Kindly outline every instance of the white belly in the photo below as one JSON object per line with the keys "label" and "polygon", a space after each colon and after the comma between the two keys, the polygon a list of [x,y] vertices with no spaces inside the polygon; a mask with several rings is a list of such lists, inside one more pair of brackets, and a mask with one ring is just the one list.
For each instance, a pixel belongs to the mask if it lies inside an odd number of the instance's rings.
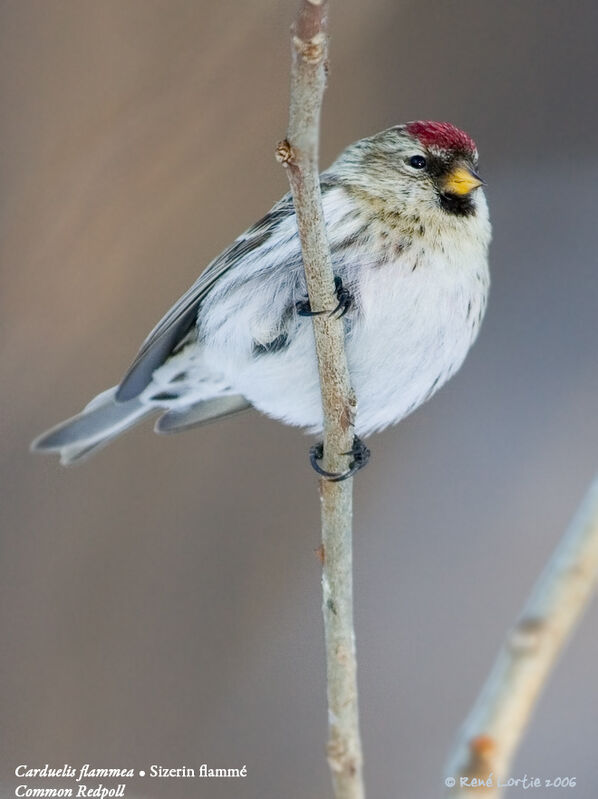
{"label": "white belly", "polygon": [[349,368],[359,401],[357,424],[358,432],[367,434],[399,421],[425,401],[457,371],[476,337],[485,308],[489,282],[488,266],[485,258],[470,259],[467,263],[454,263],[439,254],[428,260],[415,257],[409,265],[401,264],[400,274],[392,274],[395,263],[382,267],[387,273],[380,282],[374,273],[368,273],[362,296],[364,313],[348,347]]}
{"label": "white belly", "polygon": [[[485,252],[470,252],[465,262],[455,263],[440,253],[426,259],[415,250],[408,259],[404,254],[399,262],[365,268],[363,272],[357,300],[360,312],[347,321],[347,352],[351,377],[358,401],[356,428],[358,434],[365,435],[397,422],[426,400],[459,368],[476,336],[485,307],[489,281]],[[318,375],[315,362],[312,326],[309,319],[303,318],[285,353],[242,359],[230,364],[233,391],[243,394],[262,412],[291,424],[306,427],[315,432],[322,429],[322,415]]]}

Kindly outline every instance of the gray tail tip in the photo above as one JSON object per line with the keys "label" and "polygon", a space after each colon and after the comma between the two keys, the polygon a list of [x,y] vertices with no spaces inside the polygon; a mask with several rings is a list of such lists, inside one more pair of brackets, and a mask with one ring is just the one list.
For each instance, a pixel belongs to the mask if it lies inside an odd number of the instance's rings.
{"label": "gray tail tip", "polygon": [[46,453],[58,451],[61,448],[55,443],[53,443],[54,436],[52,435],[53,431],[39,435],[29,444],[29,452],[46,452]]}
{"label": "gray tail tip", "polygon": [[46,455],[60,455],[60,464],[68,466],[72,463],[68,456],[64,446],[57,443],[52,430],[38,436],[29,444],[29,453],[40,453]]}
{"label": "gray tail tip", "polygon": [[72,433],[74,427],[73,422],[81,417],[73,417],[73,418],[60,423],[36,437],[31,443],[29,448],[30,452],[58,452],[64,448],[75,443],[79,444],[81,440],[77,435],[73,436]]}
{"label": "gray tail tip", "polygon": [[30,443],[29,447],[29,451],[33,453],[41,452],[43,454],[58,454],[60,458],[60,464],[69,467],[80,463],[86,460],[88,456],[105,445],[110,442],[110,437],[102,441],[82,442],[78,444],[66,444],[57,442],[59,430],[52,430],[39,436]]}

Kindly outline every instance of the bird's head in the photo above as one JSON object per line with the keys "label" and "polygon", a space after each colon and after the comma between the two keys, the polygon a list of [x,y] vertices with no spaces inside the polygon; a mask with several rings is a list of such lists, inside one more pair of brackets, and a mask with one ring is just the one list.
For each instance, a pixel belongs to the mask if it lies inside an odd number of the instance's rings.
{"label": "bird's head", "polygon": [[334,167],[342,174],[347,173],[348,183],[356,185],[358,190],[385,204],[390,211],[429,216],[460,218],[475,216],[479,209],[486,213],[485,199],[480,188],[484,183],[478,174],[478,157],[476,145],[468,134],[447,122],[417,121],[393,127],[358,142],[347,149]]}

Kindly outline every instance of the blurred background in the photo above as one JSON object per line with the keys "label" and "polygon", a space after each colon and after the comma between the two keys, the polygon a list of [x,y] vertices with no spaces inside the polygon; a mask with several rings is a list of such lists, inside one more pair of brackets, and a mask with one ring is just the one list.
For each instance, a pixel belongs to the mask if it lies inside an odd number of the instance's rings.
{"label": "blurred background", "polygon": [[[28,454],[29,440],[120,379],[147,332],[214,256],[287,190],[286,176],[272,155],[287,122],[289,52],[288,35],[297,0],[218,0],[3,0],[0,4],[0,226],[2,271],[0,356],[2,403],[0,584],[2,765],[6,797],[14,794],[14,767],[91,763],[98,767],[248,766],[246,780],[130,781],[126,796],[317,799],[331,795],[324,753],[326,718],[320,590],[318,489],[307,459],[310,438],[253,413],[180,436],[156,437],[148,424],[122,438],[80,468],[62,469],[56,459]],[[494,227],[491,304],[480,337],[460,374],[429,403],[398,427],[370,439],[372,463],[356,480],[355,556],[356,612],[365,772],[370,796],[428,799],[441,793],[443,760],[503,638],[598,467],[597,152],[598,5],[592,0],[504,0],[500,3],[475,0],[347,0],[333,4],[330,79],[323,120],[322,167],[354,139],[409,119],[449,119],[478,141]],[[576,799],[596,797],[598,612],[593,604],[550,681],[513,768],[516,776],[577,777]]]}

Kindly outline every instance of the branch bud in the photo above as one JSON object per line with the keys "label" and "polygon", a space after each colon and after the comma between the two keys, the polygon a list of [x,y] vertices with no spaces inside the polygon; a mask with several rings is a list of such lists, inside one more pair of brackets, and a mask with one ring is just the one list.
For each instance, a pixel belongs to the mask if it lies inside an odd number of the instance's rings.
{"label": "branch bud", "polygon": [[277,144],[275,151],[275,159],[285,167],[296,163],[296,154],[294,149],[289,142],[288,139],[284,139]]}
{"label": "branch bud", "polygon": [[307,63],[314,66],[319,64],[322,60],[325,54],[326,36],[323,32],[318,32],[310,39],[305,41],[296,35],[293,36],[293,45],[298,55]]}

